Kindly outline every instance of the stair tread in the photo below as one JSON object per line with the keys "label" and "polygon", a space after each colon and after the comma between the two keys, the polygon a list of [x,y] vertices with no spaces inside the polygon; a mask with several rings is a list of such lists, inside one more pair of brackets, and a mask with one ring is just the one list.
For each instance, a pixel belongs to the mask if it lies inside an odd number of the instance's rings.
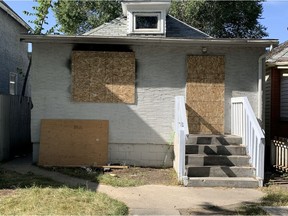
{"label": "stair tread", "polygon": [[235,166],[219,165],[209,165],[205,166],[189,165],[189,164],[184,166],[187,168],[189,167],[194,168],[201,168],[203,167],[208,168],[206,167],[210,168],[208,167],[213,168],[227,168],[225,167],[232,168],[251,168],[255,169],[251,166]]}
{"label": "stair tread", "polygon": [[219,147],[219,146],[223,147],[221,146],[226,147],[236,147],[234,148],[239,147],[245,147],[245,145],[241,144],[232,144],[228,145],[218,144],[208,144],[210,143],[204,144],[191,144],[187,143],[184,145],[189,146],[204,146],[206,145],[210,147]]}
{"label": "stair tread", "polygon": [[221,137],[236,138],[241,138],[240,136],[228,134],[221,135],[209,134],[189,134],[188,137]]}
{"label": "stair tread", "polygon": [[185,156],[201,157],[229,157],[227,158],[232,157],[238,157],[245,158],[249,158],[249,156],[247,155],[219,155],[215,154],[217,155],[209,154],[185,154]]}
{"label": "stair tread", "polygon": [[189,180],[210,180],[208,181],[215,180],[224,181],[226,180],[239,181],[239,180],[244,181],[253,181],[258,182],[258,180],[252,177],[188,177]]}

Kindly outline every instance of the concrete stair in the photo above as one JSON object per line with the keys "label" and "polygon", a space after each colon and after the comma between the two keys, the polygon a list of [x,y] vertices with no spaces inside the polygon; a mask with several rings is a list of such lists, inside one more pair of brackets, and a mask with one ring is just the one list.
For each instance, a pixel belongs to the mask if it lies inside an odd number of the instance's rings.
{"label": "concrete stair", "polygon": [[189,135],[186,144],[186,155],[185,159],[186,171],[188,178],[187,186],[200,187],[230,187],[255,188],[259,186],[258,182],[255,178],[255,169],[250,166],[249,161],[249,156],[247,156],[245,146],[242,145],[242,138],[240,137],[228,135],[224,136],[220,135]]}

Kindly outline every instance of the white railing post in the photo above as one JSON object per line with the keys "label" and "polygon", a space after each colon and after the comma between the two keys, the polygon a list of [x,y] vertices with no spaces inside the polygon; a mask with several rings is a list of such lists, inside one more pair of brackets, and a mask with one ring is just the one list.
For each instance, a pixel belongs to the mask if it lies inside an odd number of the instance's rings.
{"label": "white railing post", "polygon": [[178,178],[178,180],[186,185],[187,175],[186,177],[185,168],[185,151],[186,139],[189,133],[188,126],[187,118],[186,114],[185,101],[183,96],[176,96],[175,99],[175,103],[174,124],[174,130],[175,134],[174,145],[174,153],[175,157],[174,159],[173,166],[177,174]]}
{"label": "white railing post", "polygon": [[251,106],[247,98],[248,97],[238,97],[231,99],[231,134],[241,136],[243,143],[246,147],[247,152],[250,157],[250,161],[251,165],[255,168],[256,172],[255,173],[257,178],[259,182],[259,186],[263,186],[264,174],[264,165],[265,143],[265,137],[261,128],[258,122]]}

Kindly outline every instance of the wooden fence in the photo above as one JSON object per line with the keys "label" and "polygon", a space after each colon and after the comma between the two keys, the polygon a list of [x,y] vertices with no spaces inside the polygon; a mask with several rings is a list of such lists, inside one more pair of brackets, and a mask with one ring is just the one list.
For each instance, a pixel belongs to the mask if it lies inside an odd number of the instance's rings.
{"label": "wooden fence", "polygon": [[279,137],[271,141],[272,143],[272,147],[274,147],[275,157],[273,165],[276,169],[276,170],[281,171],[288,172],[288,138],[283,138]]}
{"label": "wooden fence", "polygon": [[31,138],[30,130],[31,112],[31,101],[29,97],[25,97],[8,95],[0,95],[0,161],[5,160],[28,153],[32,151]]}

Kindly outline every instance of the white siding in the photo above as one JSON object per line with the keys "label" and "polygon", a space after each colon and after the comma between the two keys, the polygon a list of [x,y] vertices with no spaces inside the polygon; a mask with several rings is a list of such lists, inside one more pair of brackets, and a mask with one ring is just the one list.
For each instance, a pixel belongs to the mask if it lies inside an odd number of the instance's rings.
{"label": "white siding", "polygon": [[266,71],[265,80],[265,127],[266,143],[269,143],[270,141],[270,126],[271,104],[271,69],[267,69]]}
{"label": "white siding", "polygon": [[281,83],[280,102],[280,117],[283,118],[288,118],[288,75],[288,70],[284,70],[286,71],[282,71]]}

